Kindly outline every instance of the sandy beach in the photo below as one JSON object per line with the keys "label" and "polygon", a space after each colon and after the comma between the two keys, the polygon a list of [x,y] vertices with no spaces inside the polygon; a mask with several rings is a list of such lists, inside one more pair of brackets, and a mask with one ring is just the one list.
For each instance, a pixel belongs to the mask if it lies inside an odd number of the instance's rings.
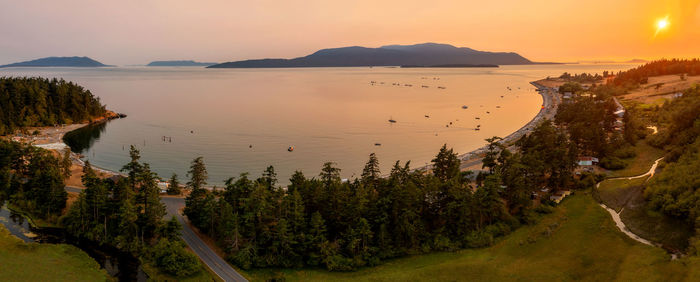
{"label": "sandy beach", "polygon": [[[28,144],[55,152],[56,155],[62,156],[63,151],[69,148],[63,141],[63,137],[69,132],[73,131],[92,124],[107,122],[113,119],[125,117],[125,115],[116,113],[108,110],[104,117],[97,118],[89,122],[78,123],[67,125],[62,125],[46,127],[30,127],[23,130],[26,133],[17,132],[13,135],[5,137],[7,139]],[[68,186],[83,188],[81,179],[84,162],[80,159],[80,155],[71,151],[71,159],[72,163],[71,170],[71,176],[64,182]],[[120,173],[99,168],[92,166],[100,177],[106,178]]]}
{"label": "sandy beach", "polygon": [[[500,143],[505,145],[511,150],[513,150],[513,143],[526,134],[532,131],[536,125],[545,119],[553,119],[561,102],[561,98],[558,94],[555,87],[558,85],[551,85],[545,86],[546,79],[531,82],[532,85],[536,87],[538,92],[543,97],[543,107],[533,119],[518,130],[503,138]],[[482,160],[487,150],[487,145],[459,156],[459,157],[462,162],[461,168],[463,171],[470,170],[475,171],[482,170]]]}

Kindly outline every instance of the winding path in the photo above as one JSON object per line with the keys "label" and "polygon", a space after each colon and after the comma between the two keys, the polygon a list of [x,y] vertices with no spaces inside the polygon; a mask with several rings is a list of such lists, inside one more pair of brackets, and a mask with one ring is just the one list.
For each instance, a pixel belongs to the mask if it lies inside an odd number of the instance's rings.
{"label": "winding path", "polygon": [[[161,197],[162,202],[166,205],[167,213],[167,217],[175,216],[182,225],[181,236],[186,243],[205,264],[218,276],[225,281],[249,281],[234,269],[211,249],[201,238],[197,236],[187,223],[184,221],[184,217],[178,211],[185,207],[185,202],[183,198],[169,197]],[[65,188],[67,192],[81,193],[84,189],[76,187],[66,186]]]}
{"label": "winding path", "polygon": [[[629,237],[641,243],[652,246],[659,246],[659,245],[640,237],[629,230],[621,219],[620,215],[624,209],[624,208],[617,212],[613,209],[601,202],[599,205],[609,212],[618,229]],[[664,157],[657,159],[651,167],[650,170],[643,174],[635,176],[627,177],[619,177],[606,179],[596,184],[596,189],[598,189],[600,185],[603,181],[624,179],[628,180],[640,178],[648,176],[647,182],[654,174],[659,163]]]}

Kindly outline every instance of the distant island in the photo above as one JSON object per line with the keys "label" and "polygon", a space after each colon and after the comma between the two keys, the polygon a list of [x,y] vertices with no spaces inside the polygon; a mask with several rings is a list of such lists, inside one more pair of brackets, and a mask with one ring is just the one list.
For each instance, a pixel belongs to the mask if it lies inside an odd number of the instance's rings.
{"label": "distant island", "polygon": [[191,60],[171,60],[167,61],[155,61],[151,62],[145,66],[208,66],[215,65],[218,63],[212,62],[198,62]]}
{"label": "distant island", "polygon": [[412,45],[390,45],[377,48],[371,48],[355,46],[320,50],[308,56],[291,59],[263,59],[229,62],[208,66],[208,68],[277,68],[300,67],[350,67],[373,66],[428,66],[451,65],[512,65],[537,64],[516,53],[510,52],[492,52],[480,51],[464,47],[457,47],[447,44],[427,43]]}
{"label": "distant island", "polygon": [[88,57],[81,57],[75,56],[73,57],[49,57],[32,60],[28,61],[20,62],[4,65],[0,65],[0,68],[11,67],[104,67],[109,66],[97,61],[92,59]]}
{"label": "distant island", "polygon": [[442,65],[402,65],[401,68],[487,68],[485,67],[492,68],[496,68],[500,67],[498,65],[488,64],[480,64],[476,65],[470,64],[444,64]]}

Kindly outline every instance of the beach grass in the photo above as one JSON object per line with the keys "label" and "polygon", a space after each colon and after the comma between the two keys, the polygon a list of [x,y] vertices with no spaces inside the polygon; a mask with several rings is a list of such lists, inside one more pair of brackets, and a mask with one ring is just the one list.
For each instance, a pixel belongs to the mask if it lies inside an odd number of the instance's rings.
{"label": "beach grass", "polygon": [[10,234],[4,226],[0,224],[0,281],[104,281],[109,279],[108,274],[100,268],[99,264],[85,253],[76,247],[65,244],[49,244],[25,243]]}
{"label": "beach grass", "polygon": [[355,272],[330,272],[320,269],[282,270],[267,269],[246,272],[255,281],[263,281],[275,276],[282,276],[288,281],[475,281],[571,281],[575,280],[594,281],[700,281],[700,258],[693,257],[670,261],[670,255],[660,248],[644,245],[629,238],[617,229],[609,214],[596,203],[589,193],[580,192],[567,198],[556,208],[554,213],[545,216],[536,224],[523,227],[487,248],[428,254],[391,260],[377,267],[361,269]]}

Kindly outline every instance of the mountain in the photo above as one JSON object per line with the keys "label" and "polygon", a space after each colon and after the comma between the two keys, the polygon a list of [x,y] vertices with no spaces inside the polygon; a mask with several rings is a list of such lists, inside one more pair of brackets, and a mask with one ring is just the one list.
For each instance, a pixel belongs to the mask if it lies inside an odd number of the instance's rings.
{"label": "mountain", "polygon": [[0,65],[0,68],[7,67],[103,67],[108,66],[92,59],[88,57],[50,57],[42,58],[34,60],[15,63],[4,65]]}
{"label": "mountain", "polygon": [[291,59],[265,59],[228,62],[211,66],[207,68],[273,68],[296,67],[344,67],[367,66],[396,66],[407,65],[418,66],[441,65],[499,65],[532,64],[534,63],[516,53],[508,52],[492,52],[480,51],[464,47],[456,47],[448,44],[425,43],[413,45],[390,45],[377,48],[371,48],[355,46],[320,50],[308,56]]}
{"label": "mountain", "polygon": [[217,64],[217,63],[202,62],[198,62],[191,60],[172,60],[168,61],[155,61],[151,62],[146,66],[209,66]]}

